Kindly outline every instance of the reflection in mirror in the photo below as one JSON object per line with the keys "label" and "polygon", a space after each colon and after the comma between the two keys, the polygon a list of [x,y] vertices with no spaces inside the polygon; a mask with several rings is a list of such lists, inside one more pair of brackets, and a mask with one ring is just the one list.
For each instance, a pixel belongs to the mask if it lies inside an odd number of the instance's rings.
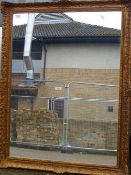
{"label": "reflection in mirror", "polygon": [[10,147],[10,156],[45,160],[56,160],[70,162],[92,163],[99,164],[116,165],[117,161],[118,114],[119,104],[120,48],[121,12],[73,12],[69,13],[63,13],[15,14],[13,21],[13,41],[12,74],[11,108]]}

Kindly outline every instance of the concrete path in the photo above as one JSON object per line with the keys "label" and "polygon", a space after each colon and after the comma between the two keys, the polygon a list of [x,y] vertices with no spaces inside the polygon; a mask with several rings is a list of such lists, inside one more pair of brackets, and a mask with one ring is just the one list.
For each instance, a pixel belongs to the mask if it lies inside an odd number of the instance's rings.
{"label": "concrete path", "polygon": [[88,163],[98,164],[109,165],[116,165],[117,160],[117,156],[99,154],[75,153],[62,153],[59,151],[53,151],[37,150],[24,148],[10,147],[10,157],[16,157],[27,158],[31,158],[45,160],[53,160],[69,162],[73,162]]}

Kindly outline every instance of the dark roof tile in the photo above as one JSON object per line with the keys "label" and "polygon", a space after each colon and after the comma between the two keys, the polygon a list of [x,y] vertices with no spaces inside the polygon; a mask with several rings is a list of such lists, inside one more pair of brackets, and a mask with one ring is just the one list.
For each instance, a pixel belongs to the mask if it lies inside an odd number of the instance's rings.
{"label": "dark roof tile", "polygon": [[[43,37],[42,38],[52,39],[50,38],[64,38],[86,37],[90,37],[97,36],[95,37],[108,36],[106,37],[115,36],[120,36],[120,30],[116,29],[109,28],[95,25],[87,24],[73,21],[73,22],[68,23],[50,24],[42,24],[36,25],[34,26],[33,37],[39,38]],[[16,39],[24,38],[25,34],[25,31],[26,25],[21,25],[19,26],[14,26],[13,29],[13,38]]]}

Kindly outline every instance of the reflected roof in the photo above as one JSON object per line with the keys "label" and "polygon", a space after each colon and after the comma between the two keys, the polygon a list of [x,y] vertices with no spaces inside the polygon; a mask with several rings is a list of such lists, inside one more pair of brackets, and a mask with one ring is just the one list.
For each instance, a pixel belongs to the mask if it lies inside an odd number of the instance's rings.
{"label": "reflected roof", "polygon": [[[56,13],[45,13],[47,14],[42,13],[42,14],[36,16],[34,28],[33,33],[33,37],[37,38],[46,39],[57,39],[64,38],[69,39],[73,38],[77,39],[84,38],[91,38],[95,37],[100,38],[105,38],[116,37],[120,38],[120,30],[106,27],[88,24],[83,23],[74,21],[71,18],[64,14]],[[16,39],[21,39],[25,37],[25,35],[26,25],[20,25],[18,26],[14,26],[13,29],[13,38]]]}
{"label": "reflected roof", "polygon": [[[108,28],[95,25],[87,24],[82,23],[73,21],[74,22],[67,23],[47,24],[43,24],[35,25],[34,27],[33,36],[38,38],[41,37],[45,38],[60,37],[79,37],[96,36],[120,36],[120,30],[116,29]],[[25,37],[25,33],[26,25],[23,25],[19,26],[14,26],[13,29],[13,37],[16,39],[20,38],[24,38]]]}
{"label": "reflected roof", "polygon": [[69,23],[73,21],[74,20],[65,14],[63,13],[39,13],[35,18],[35,25],[42,24],[49,24],[64,23]]}

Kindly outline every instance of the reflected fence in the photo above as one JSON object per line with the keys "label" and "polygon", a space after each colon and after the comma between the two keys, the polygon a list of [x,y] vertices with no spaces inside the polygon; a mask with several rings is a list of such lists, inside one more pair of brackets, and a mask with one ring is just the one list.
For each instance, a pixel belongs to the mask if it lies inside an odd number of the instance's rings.
{"label": "reflected fence", "polygon": [[38,80],[26,81],[28,80],[20,81],[12,80],[11,108],[11,136],[10,141],[12,146],[27,147],[35,149],[52,150],[58,150],[62,152],[80,152],[99,153],[116,154],[117,150],[118,117],[119,89],[117,85],[103,84],[98,83],[76,82],[69,82],[65,84],[61,81],[53,80],[49,80],[44,81]]}

